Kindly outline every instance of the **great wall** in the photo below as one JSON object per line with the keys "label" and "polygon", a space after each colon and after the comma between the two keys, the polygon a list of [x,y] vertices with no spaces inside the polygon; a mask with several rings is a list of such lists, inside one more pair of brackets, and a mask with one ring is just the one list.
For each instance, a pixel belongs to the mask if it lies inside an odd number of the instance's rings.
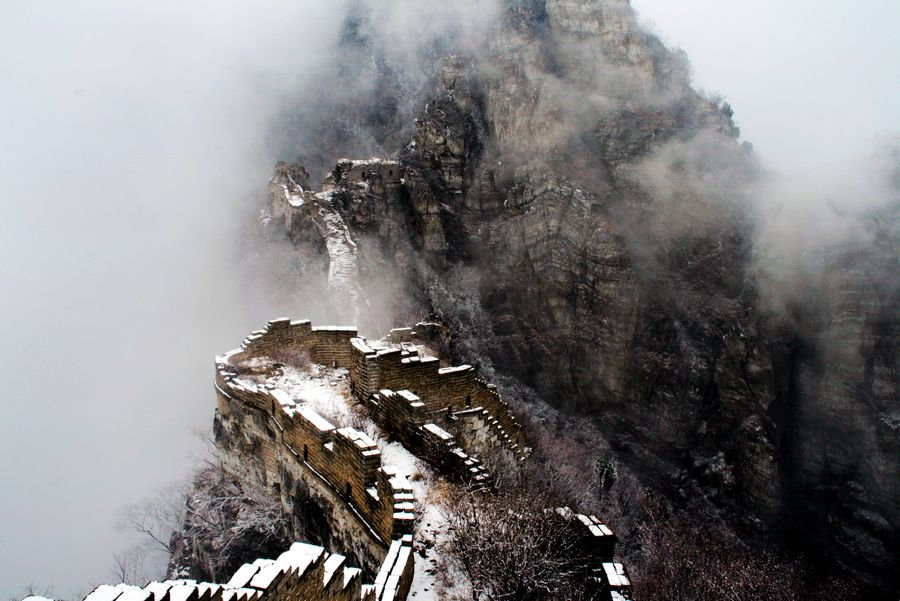
{"label": "great wall", "polygon": [[[413,474],[416,465],[426,464],[441,478],[466,484],[471,490],[490,489],[491,477],[476,457],[494,449],[502,449],[517,461],[528,460],[522,429],[495,388],[477,377],[473,366],[441,366],[441,358],[429,355],[432,323],[394,330],[382,340],[368,341],[351,327],[313,327],[309,321],[274,320],[245,338],[241,347],[216,358],[215,384],[217,403],[214,431],[223,472],[280,500],[286,514],[296,516],[295,500],[311,497],[328,518],[331,540],[346,554],[330,553],[322,546],[298,541],[276,559],[259,559],[243,565],[226,583],[216,584],[176,578],[139,587],[126,584],[98,586],[84,601],[386,601],[440,599],[433,566],[438,549],[433,543],[417,548],[424,516],[439,537],[439,512],[430,512],[428,492]],[[577,525],[577,548],[590,562],[596,599],[619,601],[633,598],[626,568],[614,560],[616,536],[597,517],[577,514],[565,508],[547,512],[547,518]],[[350,416],[360,410],[395,442],[378,441],[358,428],[333,424]],[[401,465],[387,465],[382,461],[387,453]],[[360,565],[351,567],[348,555]]]}

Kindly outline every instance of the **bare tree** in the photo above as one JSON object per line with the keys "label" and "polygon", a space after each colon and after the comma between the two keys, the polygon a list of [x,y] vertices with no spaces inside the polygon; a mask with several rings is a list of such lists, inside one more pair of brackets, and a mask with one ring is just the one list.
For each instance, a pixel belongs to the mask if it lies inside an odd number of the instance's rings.
{"label": "bare tree", "polygon": [[150,546],[169,555],[174,551],[172,535],[183,526],[186,515],[186,503],[189,487],[185,484],[176,484],[165,489],[146,501],[126,507],[119,519],[118,527],[123,530],[129,530],[140,534]]}
{"label": "bare tree", "polygon": [[138,544],[123,552],[114,555],[112,563],[109,568],[109,572],[114,582],[119,582],[137,585],[141,585],[151,580],[152,576],[146,565],[149,550],[146,545]]}
{"label": "bare tree", "polygon": [[192,493],[186,498],[184,524],[172,542],[178,549],[178,556],[169,569],[175,569],[178,562],[187,575],[200,578],[215,579],[231,572],[245,561],[281,551],[290,543],[289,524],[279,501],[257,490],[244,488],[238,483],[228,478],[217,467],[200,471],[194,476]]}
{"label": "bare tree", "polygon": [[26,597],[37,596],[46,598],[50,598],[52,594],[52,587],[39,587],[31,583],[23,587],[23,593],[19,596],[13,596],[9,598],[9,601],[17,601]]}
{"label": "bare tree", "polygon": [[127,507],[119,520],[119,527],[139,534],[142,540],[138,545],[114,557],[110,570],[117,579],[124,582],[138,582],[146,578],[148,557],[156,553],[164,553],[169,563],[170,576],[188,576],[206,579],[214,579],[236,569],[243,562],[269,553],[282,551],[289,543],[289,526],[279,502],[258,491],[244,489],[237,483],[229,479],[216,467],[209,467],[196,473],[189,482],[167,488],[147,501]]}

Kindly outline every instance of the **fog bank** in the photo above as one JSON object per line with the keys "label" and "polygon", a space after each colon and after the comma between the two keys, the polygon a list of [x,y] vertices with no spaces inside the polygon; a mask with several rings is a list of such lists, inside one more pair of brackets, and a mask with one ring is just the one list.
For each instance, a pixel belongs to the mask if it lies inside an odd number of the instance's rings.
{"label": "fog bank", "polygon": [[18,595],[30,583],[69,598],[108,578],[107,565],[127,541],[113,528],[118,510],[184,473],[199,445],[192,431],[208,428],[212,416],[212,356],[237,344],[244,334],[277,313],[297,312],[288,292],[252,287],[238,269],[238,233],[264,186],[276,157],[269,136],[283,98],[296,95],[306,71],[316,69],[336,41],[340,14],[331,3],[270,0],[260,3],[121,2],[97,0],[88,2],[6,2],[0,22],[0,198],[3,295],[0,300],[4,336],[0,365],[4,389],[0,438],[1,515],[0,596]]}
{"label": "fog bank", "polygon": [[869,159],[868,150],[900,131],[900,45],[895,27],[900,20],[900,4],[891,0],[864,0],[860,2],[822,2],[803,0],[787,3],[770,0],[748,3],[725,3],[712,0],[632,0],[641,22],[669,45],[685,50],[691,61],[694,86],[722,94],[734,107],[743,138],[750,140],[766,164],[779,172],[826,172],[852,160]]}
{"label": "fog bank", "polygon": [[[403,1],[386,8],[373,0],[265,0],[256,3],[92,0],[81,2],[15,0],[4,5],[0,22],[0,247],[0,274],[8,292],[0,297],[4,337],[0,373],[5,388],[0,425],[2,548],[0,552],[0,596],[21,595],[28,584],[62,598],[80,597],[94,584],[108,580],[112,555],[128,547],[127,537],[113,528],[120,509],[185,474],[202,446],[193,431],[210,429],[213,406],[213,355],[237,345],[246,333],[278,315],[321,319],[325,309],[290,277],[296,261],[288,247],[262,247],[246,242],[275,161],[307,157],[327,161],[345,148],[329,149],[318,133],[333,127],[334,112],[349,101],[365,106],[378,91],[380,71],[357,55],[365,45],[383,47],[380,69],[392,73],[403,90],[416,90],[429,75],[423,70],[439,39],[461,48],[475,48],[497,5],[493,2]],[[347,146],[374,152],[381,149],[364,127],[355,129]],[[411,113],[418,99],[401,97],[400,119]],[[347,14],[376,14],[354,30]]]}
{"label": "fog bank", "polygon": [[900,41],[895,32],[900,19],[900,4],[887,0],[866,0],[854,3],[824,3],[807,0],[789,3],[768,0],[752,3],[724,3],[711,0],[688,0],[676,3],[663,0],[632,0],[642,24],[671,47],[683,49],[690,59],[693,86],[724,98],[734,109],[742,140],[750,141],[765,171],[757,186],[746,191],[755,231],[754,250],[762,288],[776,310],[792,299],[809,302],[796,287],[802,276],[814,275],[821,267],[823,254],[843,245],[870,244],[872,215],[898,200],[894,171],[900,146]]}

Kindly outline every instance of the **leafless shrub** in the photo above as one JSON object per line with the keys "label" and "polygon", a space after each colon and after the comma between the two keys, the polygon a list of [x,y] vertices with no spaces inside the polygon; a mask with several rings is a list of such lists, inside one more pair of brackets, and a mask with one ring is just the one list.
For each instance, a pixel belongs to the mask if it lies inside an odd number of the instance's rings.
{"label": "leafless shrub", "polygon": [[24,586],[20,595],[9,597],[9,601],[18,601],[27,597],[34,596],[38,596],[48,598],[52,598],[52,587],[39,587],[31,583]]}
{"label": "leafless shrub", "polygon": [[450,496],[447,502],[449,532],[442,549],[449,569],[461,571],[472,584],[472,599],[490,601],[504,600],[531,601],[547,600],[572,601],[586,598],[588,562],[576,549],[578,539],[571,525],[557,518],[552,508],[559,505],[559,500],[550,491],[515,485],[496,492],[474,491]]}
{"label": "leafless shrub", "polygon": [[490,474],[494,486],[501,489],[519,483],[521,478],[520,473],[522,466],[519,461],[509,449],[500,446],[487,449],[479,457],[485,470]]}
{"label": "leafless shrub", "polygon": [[[618,534],[619,552],[630,559],[632,552],[638,552],[638,528],[645,518],[644,512],[648,501],[646,490],[634,473],[618,459],[616,454],[590,421],[584,418],[565,415],[536,403],[519,404],[518,418],[526,432],[528,443],[533,449],[529,477],[541,480],[558,491],[568,502],[569,506],[581,512],[596,514]],[[508,468],[495,471],[500,476],[510,472]]]}
{"label": "leafless shrub", "polygon": [[186,514],[184,526],[178,536],[182,546],[179,561],[193,577],[215,581],[231,573],[245,561],[280,552],[290,544],[289,526],[278,501],[256,490],[248,489],[229,479],[219,469],[206,469],[196,475],[192,492],[187,498],[185,506]]}
{"label": "leafless shrub", "polygon": [[271,358],[280,363],[291,366],[299,370],[308,370],[312,364],[310,355],[308,351],[300,348],[285,347],[278,349],[271,354]]}
{"label": "leafless shrub", "polygon": [[635,580],[636,597],[646,601],[821,601],[836,599],[851,601],[861,598],[854,582],[831,575],[822,576],[800,559],[787,559],[771,553],[750,549],[733,540],[729,540],[706,524],[650,512],[648,520],[640,527],[643,559],[639,575]]}
{"label": "leafless shrub", "polygon": [[374,439],[383,438],[383,435],[368,415],[364,407],[359,404],[355,403],[352,399],[348,399],[348,403],[349,411],[344,412],[340,415],[343,424],[365,433]]}
{"label": "leafless shrub", "polygon": [[283,550],[289,543],[288,526],[279,503],[266,495],[249,490],[226,478],[218,468],[211,467],[198,472],[191,482],[169,488],[146,502],[126,508],[119,522],[120,528],[138,533],[143,541],[132,549],[115,557],[111,570],[114,576],[124,582],[142,582],[146,574],[144,567],[147,557],[154,552],[164,553],[169,559],[170,576],[191,577],[214,581],[232,572],[245,561]]}
{"label": "leafless shrub", "polygon": [[254,357],[244,360],[235,362],[231,364],[230,369],[235,372],[238,376],[257,375],[264,375],[268,377],[272,377],[281,373],[282,364],[268,357]]}
{"label": "leafless shrub", "polygon": [[117,526],[122,530],[135,532],[143,538],[144,543],[151,548],[169,555],[174,551],[172,539],[173,533],[180,529],[184,523],[186,515],[186,503],[189,487],[187,483],[182,483],[164,489],[151,498],[143,502],[126,507],[120,516]]}

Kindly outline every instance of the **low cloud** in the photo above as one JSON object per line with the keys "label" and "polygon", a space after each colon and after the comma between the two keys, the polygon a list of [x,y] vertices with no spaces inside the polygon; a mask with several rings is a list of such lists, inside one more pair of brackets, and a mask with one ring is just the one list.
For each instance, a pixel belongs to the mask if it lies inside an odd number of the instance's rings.
{"label": "low cloud", "polygon": [[[54,596],[73,597],[107,578],[111,556],[129,543],[113,526],[119,509],[186,473],[200,445],[191,432],[209,427],[213,405],[212,356],[237,344],[244,335],[278,314],[320,318],[324,310],[289,277],[295,257],[286,246],[261,247],[244,244],[275,161],[324,153],[313,135],[333,114],[318,108],[339,105],[359,92],[358,81],[342,81],[336,57],[373,56],[372,46],[348,50],[346,16],[361,5],[349,0],[265,0],[251,4],[230,0],[213,5],[166,0],[127,2],[92,0],[84,2],[14,0],[4,5],[0,28],[0,129],[4,141],[0,149],[0,276],[5,285],[0,301],[4,336],[0,370],[5,392],[0,423],[3,537],[0,553],[0,596],[19,595],[28,583],[51,587]],[[425,76],[417,54],[450,29],[460,44],[472,44],[470,18],[485,19],[489,3],[403,2],[390,8],[369,0],[362,4],[380,17],[365,24],[365,34],[387,49],[382,65],[415,83]]]}

